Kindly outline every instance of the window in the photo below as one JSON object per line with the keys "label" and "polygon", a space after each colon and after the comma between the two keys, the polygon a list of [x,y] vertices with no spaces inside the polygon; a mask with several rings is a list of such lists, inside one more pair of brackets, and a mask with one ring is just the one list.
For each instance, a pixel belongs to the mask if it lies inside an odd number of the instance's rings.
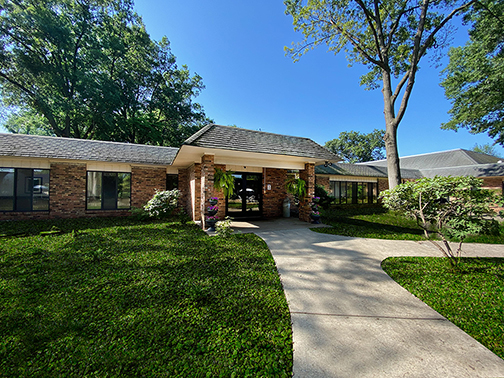
{"label": "window", "polygon": [[373,182],[355,182],[335,181],[331,181],[330,186],[333,195],[336,199],[335,202],[339,204],[358,204],[377,203],[378,191],[377,183]]}
{"label": "window", "polygon": [[167,174],[166,177],[166,190],[169,190],[178,189],[178,175],[176,174]]}
{"label": "window", "polygon": [[0,211],[49,211],[49,170],[45,169],[0,168]]}
{"label": "window", "polygon": [[131,173],[105,172],[87,172],[87,185],[86,208],[89,210],[107,210],[128,209],[130,208],[131,186]]}

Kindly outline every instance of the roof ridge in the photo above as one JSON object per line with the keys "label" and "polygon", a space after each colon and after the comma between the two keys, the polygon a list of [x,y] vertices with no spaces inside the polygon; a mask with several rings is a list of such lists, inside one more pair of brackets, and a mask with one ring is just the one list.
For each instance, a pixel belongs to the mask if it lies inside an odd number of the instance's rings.
{"label": "roof ridge", "polygon": [[212,124],[212,126],[222,127],[226,128],[242,130],[249,132],[257,133],[262,134],[266,134],[279,136],[293,138],[304,139],[312,141],[314,141],[310,138],[306,137],[296,136],[284,134],[275,133],[257,130],[248,129],[240,127]]}
{"label": "roof ridge", "polygon": [[186,139],[183,143],[183,145],[188,145],[192,143],[198,139],[204,134],[215,126],[217,125],[211,123],[211,124],[206,125],[195,133]]}
{"label": "roof ridge", "polygon": [[98,143],[115,144],[129,146],[140,146],[144,147],[165,148],[178,149],[177,147],[167,146],[157,146],[144,144],[124,142],[108,141],[88,139],[83,139],[67,137],[50,136],[42,135],[35,135],[15,133],[0,133],[0,136],[5,135],[5,136],[26,137],[36,138],[36,139],[40,138],[57,139],[67,141],[89,142]]}

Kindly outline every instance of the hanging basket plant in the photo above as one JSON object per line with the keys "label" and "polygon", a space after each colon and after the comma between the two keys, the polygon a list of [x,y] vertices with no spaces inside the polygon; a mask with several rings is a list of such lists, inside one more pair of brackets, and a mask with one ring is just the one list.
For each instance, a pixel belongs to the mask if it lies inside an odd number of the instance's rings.
{"label": "hanging basket plant", "polygon": [[220,168],[216,168],[214,175],[214,187],[218,190],[222,190],[225,197],[230,198],[234,191],[235,186],[235,182],[233,172],[229,171],[224,171]]}
{"label": "hanging basket plant", "polygon": [[285,186],[287,192],[295,196],[295,198],[299,200],[305,197],[306,195],[306,183],[303,179],[299,178],[293,178],[286,181]]}

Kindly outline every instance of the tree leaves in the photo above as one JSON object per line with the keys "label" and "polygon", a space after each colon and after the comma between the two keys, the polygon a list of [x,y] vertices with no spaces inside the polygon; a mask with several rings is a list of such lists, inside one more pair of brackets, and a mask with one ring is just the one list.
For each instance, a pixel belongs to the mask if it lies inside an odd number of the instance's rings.
{"label": "tree leaves", "polygon": [[330,141],[326,142],[325,147],[337,155],[341,157],[348,163],[353,163],[385,159],[384,158],[384,154],[385,144],[383,139],[385,131],[376,129],[374,131],[368,134],[363,134],[357,131],[341,132],[338,138]]}

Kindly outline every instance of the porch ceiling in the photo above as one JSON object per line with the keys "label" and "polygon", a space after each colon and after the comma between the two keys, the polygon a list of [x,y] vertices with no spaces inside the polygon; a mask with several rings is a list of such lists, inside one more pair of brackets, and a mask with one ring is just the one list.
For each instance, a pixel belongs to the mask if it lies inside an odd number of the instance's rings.
{"label": "porch ceiling", "polygon": [[258,167],[288,169],[305,169],[305,163],[324,164],[324,160],[318,160],[314,158],[274,154],[248,152],[210,148],[199,147],[187,145],[183,145],[175,158],[172,165],[178,168],[184,168],[196,163],[200,163],[202,156],[206,154],[213,155],[215,164],[231,165],[249,167]]}

